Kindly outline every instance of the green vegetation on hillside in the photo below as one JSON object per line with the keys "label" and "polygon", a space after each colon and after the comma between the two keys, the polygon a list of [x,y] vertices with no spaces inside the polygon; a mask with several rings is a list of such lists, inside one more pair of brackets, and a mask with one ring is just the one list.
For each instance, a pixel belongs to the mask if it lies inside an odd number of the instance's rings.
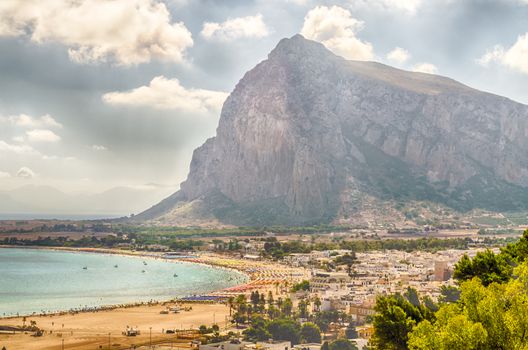
{"label": "green vegetation on hillside", "polygon": [[376,308],[377,313],[374,317],[374,343],[380,349],[403,350],[441,350],[464,349],[484,350],[505,349],[528,350],[528,259],[528,229],[519,241],[508,245],[498,254],[488,251],[480,252],[472,259],[465,255],[456,266],[454,276],[459,282],[459,288],[447,287],[443,288],[439,308],[436,312],[432,313],[432,304],[428,308],[426,300],[416,297],[396,295],[378,297]]}

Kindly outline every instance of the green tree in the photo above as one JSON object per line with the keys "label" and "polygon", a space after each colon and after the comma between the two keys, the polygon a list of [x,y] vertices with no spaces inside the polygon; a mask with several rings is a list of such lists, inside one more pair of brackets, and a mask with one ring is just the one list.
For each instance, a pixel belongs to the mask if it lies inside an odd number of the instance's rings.
{"label": "green tree", "polygon": [[528,350],[528,262],[524,262],[513,271],[514,278],[505,283],[498,283],[494,282],[485,286],[478,277],[462,283],[460,287],[461,292],[459,301],[455,303],[443,304],[436,314],[436,320],[423,321],[414,328],[409,336],[409,348],[413,350],[421,350],[430,349],[435,350],[468,349],[482,350],[495,349],[511,349]]}
{"label": "green tree", "polygon": [[440,289],[440,294],[439,301],[442,303],[450,303],[457,302],[460,298],[460,291],[458,287],[452,286],[442,285]]}
{"label": "green tree", "polygon": [[247,316],[244,314],[242,314],[237,312],[233,315],[233,319],[237,327],[241,324],[244,324],[247,320]]}
{"label": "green tree", "polygon": [[309,343],[320,343],[321,341],[321,330],[316,324],[308,322],[302,325],[300,330],[301,338],[304,342]]}
{"label": "green tree", "polygon": [[357,350],[357,347],[352,343],[346,339],[338,339],[332,342],[331,342],[329,346],[329,350]]}
{"label": "green tree", "polygon": [[293,304],[290,298],[286,298],[283,302],[281,306],[281,312],[286,316],[291,316],[293,308]]}
{"label": "green tree", "polygon": [[375,309],[377,313],[374,315],[373,322],[374,328],[373,341],[379,348],[389,350],[407,350],[408,335],[417,324],[426,319],[434,319],[434,313],[422,305],[416,306],[399,294],[388,296],[381,296],[377,298]]}
{"label": "green tree", "polygon": [[355,253],[351,253],[351,254],[348,253],[343,255],[336,258],[335,261],[336,265],[346,265],[347,267],[347,272],[350,276],[352,273],[352,267],[357,261],[357,259]]}
{"label": "green tree", "polygon": [[517,242],[509,244],[501,250],[501,254],[510,262],[515,264],[519,264],[525,261],[528,256],[528,228],[523,233],[522,237]]}
{"label": "green tree", "polygon": [[345,335],[347,339],[357,339],[359,336],[354,322],[350,322],[345,331]]}
{"label": "green tree", "polygon": [[438,304],[433,301],[430,296],[426,296],[422,298],[422,303],[426,308],[432,312],[437,312],[439,308]]}
{"label": "green tree", "polygon": [[299,317],[304,318],[308,318],[309,314],[308,309],[308,303],[304,300],[300,300],[298,304]]}
{"label": "green tree", "polygon": [[229,315],[231,318],[233,308],[235,304],[235,299],[233,297],[229,297],[228,301],[227,302],[227,303],[229,307]]}
{"label": "green tree", "polygon": [[268,293],[267,301],[268,305],[272,305],[274,302],[273,293],[274,292],[270,291]]}
{"label": "green tree", "polygon": [[318,298],[320,297],[315,297],[314,303],[314,307],[315,311],[319,311],[322,304],[320,299]]}
{"label": "green tree", "polygon": [[269,318],[273,320],[274,319],[278,317],[280,317],[280,310],[275,307],[274,305],[270,305],[268,308],[267,313]]}
{"label": "green tree", "polygon": [[291,319],[283,318],[271,321],[268,326],[268,331],[271,335],[274,340],[279,340],[290,341],[294,345],[299,344],[300,340],[300,325]]}
{"label": "green tree", "polygon": [[328,330],[330,323],[334,322],[335,323],[339,322],[342,318],[342,314],[336,311],[322,311],[324,312],[319,312],[314,315],[313,318],[313,322],[318,325],[320,329],[324,332],[328,331]]}
{"label": "green tree", "polygon": [[258,306],[260,302],[260,296],[258,291],[254,291],[256,292],[251,292],[250,299],[250,300],[254,307]]}
{"label": "green tree", "polygon": [[251,327],[244,331],[243,333],[246,340],[254,342],[260,341],[264,341],[269,339],[272,337],[268,330],[268,323],[265,319],[260,316],[255,316],[257,317],[253,317]]}
{"label": "green tree", "polygon": [[465,254],[455,266],[453,278],[463,281],[470,280],[475,277],[479,277],[484,285],[486,286],[494,282],[502,283],[508,281],[512,273],[512,266],[507,261],[504,255],[498,255],[489,250],[482,252],[478,252],[474,258],[472,259]]}
{"label": "green tree", "polygon": [[446,304],[438,311],[436,323],[432,324],[426,320],[422,322],[413,330],[409,336],[409,349],[414,350],[445,350],[460,349],[475,350],[480,349],[485,345],[488,335],[481,323],[475,323],[468,319],[466,315],[460,313],[459,306],[454,304]]}
{"label": "green tree", "polygon": [[407,289],[404,294],[404,297],[413,305],[417,307],[421,306],[420,305],[420,300],[418,294],[418,293],[415,289],[411,287],[407,287]]}
{"label": "green tree", "polygon": [[309,291],[310,287],[310,282],[306,280],[303,281],[293,285],[292,290],[292,292],[305,291]]}

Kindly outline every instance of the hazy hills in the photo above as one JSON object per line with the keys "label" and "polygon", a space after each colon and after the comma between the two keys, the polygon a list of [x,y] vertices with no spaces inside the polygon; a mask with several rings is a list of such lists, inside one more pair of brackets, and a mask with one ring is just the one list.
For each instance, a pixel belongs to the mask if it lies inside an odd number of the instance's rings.
{"label": "hazy hills", "polygon": [[61,217],[90,215],[101,216],[124,216],[141,211],[144,207],[165,197],[170,193],[171,189],[164,186],[152,185],[137,187],[118,187],[99,193],[91,195],[87,194],[77,195],[67,194],[49,186],[42,186],[28,185],[17,189],[8,191],[0,191],[0,212],[4,218],[9,218],[12,213],[26,217],[44,218],[55,215]]}
{"label": "hazy hills", "polygon": [[336,221],[361,221],[380,211],[390,215],[397,202],[426,201],[461,211],[480,208],[499,211],[527,209],[528,200],[528,107],[505,98],[476,90],[445,77],[405,71],[374,62],[348,61],[330,52],[322,45],[297,35],[289,39],[283,39],[264,61],[245,74],[224,104],[216,136],[208,140],[194,152],[189,175],[178,192],[135,218],[141,220],[184,225],[208,222],[242,225],[271,224],[300,224]]}

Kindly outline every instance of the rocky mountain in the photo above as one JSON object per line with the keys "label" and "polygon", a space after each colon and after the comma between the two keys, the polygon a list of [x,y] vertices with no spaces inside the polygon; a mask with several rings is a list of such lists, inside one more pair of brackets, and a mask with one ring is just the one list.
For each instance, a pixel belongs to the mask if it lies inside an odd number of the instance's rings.
{"label": "rocky mountain", "polygon": [[528,107],[505,98],[473,89],[449,78],[428,74],[404,71],[375,62],[348,61],[328,51],[323,45],[297,36],[281,40],[268,57],[245,75],[224,103],[216,136],[209,139],[194,152],[189,175],[179,191],[135,218],[173,224],[224,223],[240,225],[321,223],[354,218],[377,206],[405,201],[428,201],[461,211],[478,208],[500,211],[528,208]]}

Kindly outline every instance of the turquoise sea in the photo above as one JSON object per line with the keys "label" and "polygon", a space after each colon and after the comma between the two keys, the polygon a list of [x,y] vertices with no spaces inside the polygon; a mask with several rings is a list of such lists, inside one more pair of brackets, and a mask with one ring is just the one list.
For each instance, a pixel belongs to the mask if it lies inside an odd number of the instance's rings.
{"label": "turquoise sea", "polygon": [[245,275],[232,271],[194,264],[152,259],[104,254],[9,248],[0,249],[0,317],[19,314],[23,315],[46,312],[154,300],[166,300],[179,297],[210,292],[243,283],[246,279]]}

